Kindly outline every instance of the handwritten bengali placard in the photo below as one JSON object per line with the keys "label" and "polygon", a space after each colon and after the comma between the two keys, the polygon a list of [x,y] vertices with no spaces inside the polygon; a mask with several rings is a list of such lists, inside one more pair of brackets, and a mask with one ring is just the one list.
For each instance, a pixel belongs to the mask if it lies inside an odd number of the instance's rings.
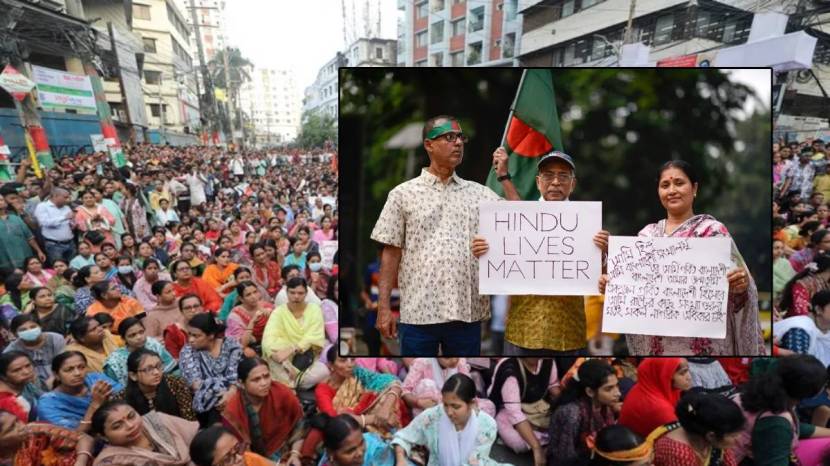
{"label": "handwritten bengali placard", "polygon": [[730,256],[731,244],[729,238],[687,238],[610,236],[607,269],[609,279],[605,293],[602,332],[687,337],[725,338],[728,294],[727,272],[733,267]]}
{"label": "handwritten bengali placard", "polygon": [[601,218],[602,206],[601,202],[496,201],[481,203],[479,209],[479,234],[485,237],[490,251],[479,259],[479,290],[481,294],[540,295],[598,295],[598,278],[601,273],[601,252],[593,242],[593,236],[601,230]]}

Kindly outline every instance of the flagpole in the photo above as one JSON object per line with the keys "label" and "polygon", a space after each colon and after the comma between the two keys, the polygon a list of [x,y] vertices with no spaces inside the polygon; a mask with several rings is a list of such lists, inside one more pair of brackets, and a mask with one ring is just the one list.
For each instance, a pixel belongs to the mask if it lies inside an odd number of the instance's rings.
{"label": "flagpole", "polygon": [[514,98],[513,104],[511,105],[509,115],[506,123],[505,128],[501,142],[500,146],[505,147],[506,138],[510,123],[514,114],[514,110],[519,94],[521,91],[523,82],[528,69],[525,69],[520,80],[516,95]]}

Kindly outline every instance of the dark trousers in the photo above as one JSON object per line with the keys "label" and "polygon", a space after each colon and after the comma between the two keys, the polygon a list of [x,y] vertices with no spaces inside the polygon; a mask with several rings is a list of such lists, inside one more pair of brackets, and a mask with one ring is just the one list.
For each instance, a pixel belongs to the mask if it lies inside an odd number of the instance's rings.
{"label": "dark trousers", "polygon": [[406,324],[402,323],[397,326],[400,340],[402,356],[423,357],[434,357],[438,355],[449,356],[479,356],[481,351],[481,322],[474,322],[470,323],[458,321],[452,321],[447,323],[420,325]]}
{"label": "dark trousers", "polygon": [[49,265],[53,265],[55,260],[62,259],[69,263],[75,255],[76,251],[74,243],[72,240],[64,243],[44,239],[45,252],[47,256]]}

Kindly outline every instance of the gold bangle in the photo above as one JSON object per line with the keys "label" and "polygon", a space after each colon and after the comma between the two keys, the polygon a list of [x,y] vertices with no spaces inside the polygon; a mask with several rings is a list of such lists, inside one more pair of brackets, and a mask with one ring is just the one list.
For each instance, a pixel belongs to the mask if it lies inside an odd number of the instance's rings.
{"label": "gold bangle", "polygon": [[91,425],[92,420],[83,420],[78,422],[80,423],[78,424],[83,425],[87,425],[87,424]]}

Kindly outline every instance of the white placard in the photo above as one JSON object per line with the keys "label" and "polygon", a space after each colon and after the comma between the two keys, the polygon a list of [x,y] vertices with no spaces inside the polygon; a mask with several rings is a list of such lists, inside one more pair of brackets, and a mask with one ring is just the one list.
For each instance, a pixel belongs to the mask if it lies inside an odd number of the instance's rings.
{"label": "white placard", "polygon": [[552,201],[495,201],[481,203],[479,207],[479,234],[487,239],[489,251],[479,259],[479,290],[480,294],[535,295],[597,295],[601,266],[601,251],[593,244],[593,236],[601,230],[602,202]]}
{"label": "white placard", "polygon": [[32,65],[32,77],[37,86],[39,103],[46,110],[58,110],[67,108],[79,110],[97,111],[97,107],[94,94],[89,76],[76,74]]}
{"label": "white placard", "polygon": [[92,143],[93,149],[96,152],[107,152],[108,150],[107,145],[104,138],[102,134],[91,134],[90,139]]}
{"label": "white placard", "polygon": [[11,152],[8,146],[9,145],[0,145],[0,154],[8,156],[12,155],[11,154]]}
{"label": "white placard", "polygon": [[338,243],[337,239],[332,241],[323,241],[320,245],[319,250],[321,257],[321,262],[324,268],[331,269],[333,265],[333,260],[336,253],[338,249]]}
{"label": "white placard", "polygon": [[729,238],[709,238],[625,237],[611,236],[609,242],[607,269],[609,277],[604,303],[602,332],[687,337],[725,338],[728,292],[727,272],[734,267],[730,257],[731,243]]}

